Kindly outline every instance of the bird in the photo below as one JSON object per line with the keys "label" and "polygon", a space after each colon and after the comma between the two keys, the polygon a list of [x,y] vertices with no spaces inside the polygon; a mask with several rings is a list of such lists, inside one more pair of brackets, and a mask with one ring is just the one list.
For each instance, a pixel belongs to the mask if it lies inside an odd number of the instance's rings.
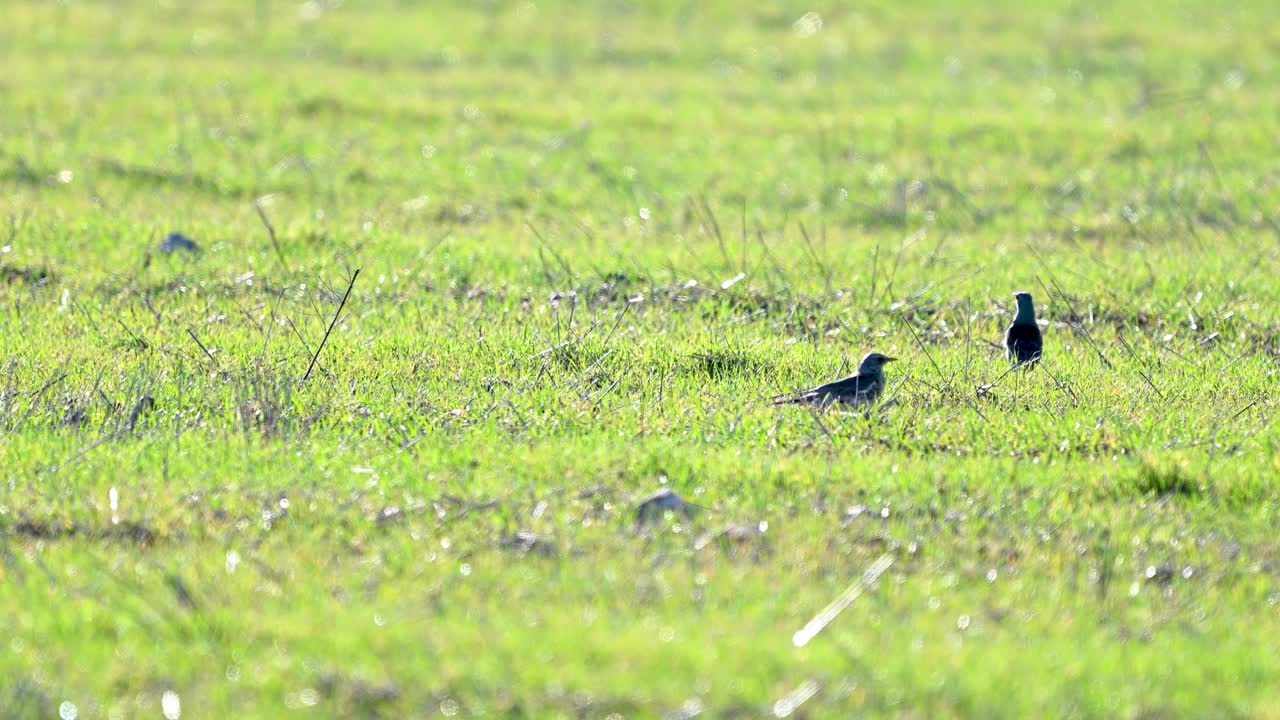
{"label": "bird", "polygon": [[773,399],[773,405],[802,404],[829,407],[837,404],[853,407],[859,407],[873,404],[880,398],[885,386],[884,365],[898,359],[876,352],[871,352],[863,358],[856,374],[842,379],[807,390],[793,396],[780,396]]}
{"label": "bird", "polygon": [[1005,345],[1007,352],[1007,357],[1017,365],[1027,365],[1039,362],[1043,351],[1043,341],[1040,329],[1036,320],[1034,303],[1031,293],[1019,292],[1014,295],[1017,303],[1017,314],[1005,333]]}

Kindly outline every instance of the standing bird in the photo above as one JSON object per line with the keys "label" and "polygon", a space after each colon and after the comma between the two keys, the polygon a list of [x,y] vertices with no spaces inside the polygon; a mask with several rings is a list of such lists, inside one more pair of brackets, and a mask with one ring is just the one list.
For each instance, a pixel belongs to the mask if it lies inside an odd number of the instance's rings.
{"label": "standing bird", "polygon": [[1026,292],[1017,292],[1015,296],[1017,304],[1017,313],[1013,322],[1006,331],[1005,344],[1007,351],[1007,357],[1018,365],[1033,364],[1040,360],[1043,349],[1043,342],[1041,332],[1037,323],[1032,295]]}
{"label": "standing bird", "polygon": [[858,407],[875,403],[881,395],[885,386],[884,365],[897,359],[877,352],[871,352],[862,360],[856,374],[803,392],[795,396],[781,396],[773,399],[773,405],[792,404],[805,404],[826,407],[837,404],[853,407]]}

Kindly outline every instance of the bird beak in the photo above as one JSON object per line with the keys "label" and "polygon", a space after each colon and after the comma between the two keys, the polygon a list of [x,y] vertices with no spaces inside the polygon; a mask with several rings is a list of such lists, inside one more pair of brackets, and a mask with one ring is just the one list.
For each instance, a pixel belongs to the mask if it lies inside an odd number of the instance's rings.
{"label": "bird beak", "polygon": [[894,357],[886,357],[883,362],[896,362],[898,358]]}

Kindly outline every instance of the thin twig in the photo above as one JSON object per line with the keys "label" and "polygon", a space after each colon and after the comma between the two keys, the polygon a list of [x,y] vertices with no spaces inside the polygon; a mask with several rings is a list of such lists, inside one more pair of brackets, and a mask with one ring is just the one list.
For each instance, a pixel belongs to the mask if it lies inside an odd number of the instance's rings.
{"label": "thin twig", "polygon": [[97,323],[93,318],[77,299],[73,296],[71,299],[72,304],[77,308],[89,323],[95,334],[97,334],[104,344],[110,344],[105,336],[101,331]]}
{"label": "thin twig", "polygon": [[192,329],[188,328],[187,331],[189,335],[195,342],[214,366],[215,368],[220,370],[220,366],[216,359],[194,332]]}
{"label": "thin twig", "polygon": [[1046,363],[1042,357],[1038,364],[1039,368],[1045,372],[1054,382],[1058,388],[1069,394],[1078,406],[1080,402],[1079,398],[1075,392],[1067,385],[1059,380],[1048,368]]}
{"label": "thin twig", "polygon": [[1231,420],[1234,421],[1259,403],[1260,398],[1256,398],[1253,400],[1232,416]]}
{"label": "thin twig", "polygon": [[[1083,322],[1066,322],[1067,326],[1075,333],[1085,338],[1104,365],[1107,369],[1112,369],[1112,365],[1095,341],[1091,333],[1084,326]],[[1038,276],[1037,281],[1051,298],[1057,298],[1066,302],[1069,306],[1073,317],[1081,317],[1072,298],[1063,291],[1051,274],[1049,274],[1049,279],[1056,291],[1052,292]],[[1048,267],[1041,260],[1041,265],[1048,275]]]}
{"label": "thin twig", "polygon": [[[929,351],[911,325],[905,317],[899,316],[903,324],[907,327],[913,338],[929,360],[933,366],[944,386],[949,392],[951,389],[951,382],[942,371]],[[985,415],[973,400],[961,393],[960,397],[981,417],[984,422],[989,422]]]}
{"label": "thin twig", "polygon": [[260,355],[258,359],[258,365],[261,366],[265,359],[269,346],[274,328],[276,324],[276,313],[285,293],[285,288],[282,287],[276,301],[272,307],[269,323],[264,334],[264,344]]}
{"label": "thin twig", "polygon": [[[1166,396],[1156,386],[1148,375],[1140,368],[1136,368],[1138,373],[1155,393],[1160,397],[1162,401],[1167,401]],[[1133,359],[1137,362],[1141,362],[1131,345],[1125,339],[1123,335],[1118,333],[1117,338]]]}
{"label": "thin twig", "polygon": [[309,378],[324,347],[332,331],[336,324],[353,288],[354,284],[360,273],[361,269],[357,268],[354,272],[347,289],[337,310],[322,340],[313,357],[306,373],[301,381],[304,385]]}
{"label": "thin twig", "polygon": [[287,265],[285,257],[279,244],[275,230],[260,202],[255,199],[254,206],[258,215],[268,234],[272,246],[280,262],[282,269],[287,269]]}
{"label": "thin twig", "polygon": [[122,320],[116,315],[110,316],[129,334],[142,350],[149,350],[150,346],[144,337],[135,332]]}
{"label": "thin twig", "polygon": [[609,341],[612,337],[633,303],[628,302],[624,307],[604,341],[604,345],[607,345]]}
{"label": "thin twig", "polygon": [[26,411],[13,428],[12,432],[17,432],[33,412],[44,395],[50,388],[59,383],[67,377],[67,373],[60,369],[59,374],[55,377],[44,384],[33,396],[30,404]]}

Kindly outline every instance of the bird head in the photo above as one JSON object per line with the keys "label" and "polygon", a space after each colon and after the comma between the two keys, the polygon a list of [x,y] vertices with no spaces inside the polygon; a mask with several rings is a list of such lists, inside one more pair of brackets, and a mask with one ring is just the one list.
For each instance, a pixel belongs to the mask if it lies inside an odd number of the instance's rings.
{"label": "bird head", "polygon": [[883,366],[888,363],[896,361],[898,359],[876,352],[872,352],[865,356],[861,362],[859,368],[859,373],[878,373],[882,372]]}

